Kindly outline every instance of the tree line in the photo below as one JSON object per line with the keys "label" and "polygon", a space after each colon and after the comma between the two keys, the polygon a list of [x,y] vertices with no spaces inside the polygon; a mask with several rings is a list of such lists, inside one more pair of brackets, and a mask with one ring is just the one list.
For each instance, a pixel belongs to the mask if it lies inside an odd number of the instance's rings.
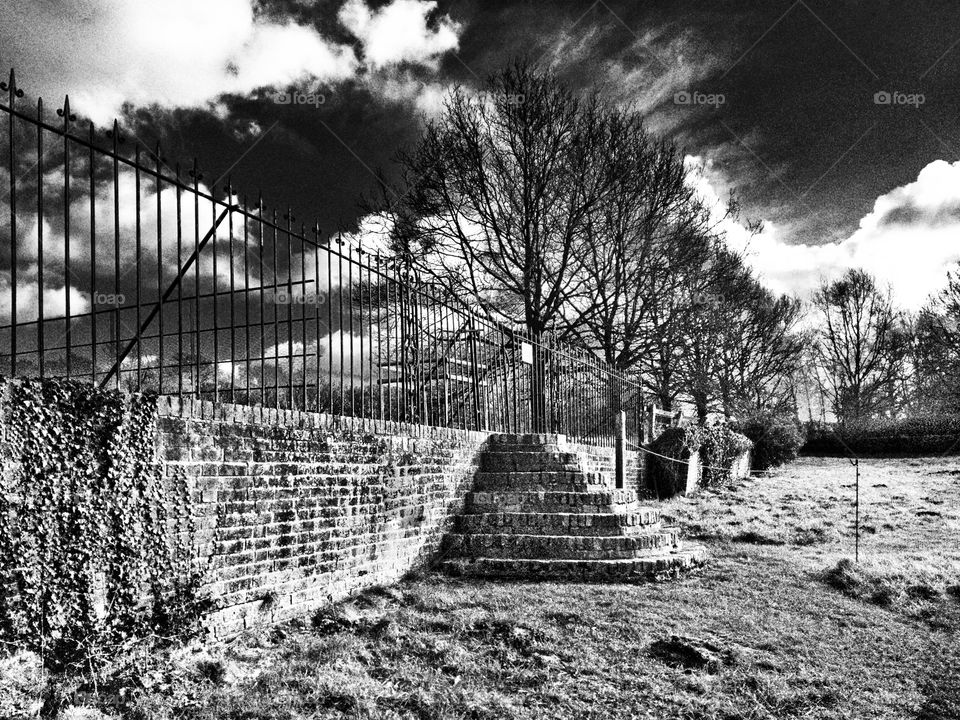
{"label": "tree line", "polygon": [[821,412],[831,412],[839,422],[854,422],[880,417],[939,415],[960,415],[960,270],[959,266],[947,275],[945,288],[935,293],[918,313],[910,314],[895,306],[889,288],[882,288],[874,278],[862,269],[851,269],[836,281],[823,283],[812,299],[812,309],[821,329],[813,335],[808,352],[810,372],[804,376],[805,390],[819,393]]}
{"label": "tree line", "polygon": [[[960,280],[952,276],[948,292],[910,322],[867,274],[857,270],[821,288],[810,304],[768,290],[724,240],[723,220],[740,218],[740,208],[733,198],[721,211],[707,206],[694,188],[682,148],[647,131],[641,112],[607,103],[599,92],[575,93],[551,72],[519,60],[491,77],[482,93],[453,90],[438,117],[429,121],[417,146],[398,155],[399,184],[384,187],[378,211],[391,218],[391,249],[403,263],[492,318],[588,348],[615,368],[634,374],[650,398],[665,410],[689,402],[702,423],[712,412],[735,418],[766,413],[796,416],[804,394],[816,393],[838,418],[855,418],[902,408],[956,408],[958,338],[955,320],[960,314]],[[946,385],[954,389],[952,402],[943,396]]]}

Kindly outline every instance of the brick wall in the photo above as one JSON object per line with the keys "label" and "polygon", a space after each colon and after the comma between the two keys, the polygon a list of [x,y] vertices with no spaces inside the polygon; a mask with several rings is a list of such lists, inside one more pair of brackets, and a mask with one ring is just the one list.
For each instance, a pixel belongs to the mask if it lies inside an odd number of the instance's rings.
{"label": "brick wall", "polygon": [[295,616],[364,588],[390,582],[429,560],[439,547],[472,484],[478,453],[488,435],[322,415],[161,397],[159,447],[167,476],[186,476],[194,501],[197,553],[207,568],[207,586],[217,605],[207,622],[214,635],[229,634],[256,624]]}
{"label": "brick wall", "polygon": [[[596,446],[566,442],[564,446],[571,451],[582,455],[595,465],[599,469],[608,473],[611,479],[615,477],[615,448],[611,446]],[[643,474],[645,465],[639,451],[629,449],[628,444],[625,467],[625,488],[637,491],[644,486]]]}

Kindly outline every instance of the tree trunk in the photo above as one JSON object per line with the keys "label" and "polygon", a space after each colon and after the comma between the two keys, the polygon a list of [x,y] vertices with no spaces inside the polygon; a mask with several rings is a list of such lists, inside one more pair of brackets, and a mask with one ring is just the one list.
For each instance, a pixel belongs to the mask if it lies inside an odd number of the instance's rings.
{"label": "tree trunk", "polygon": [[706,397],[701,395],[697,395],[693,397],[696,408],[698,421],[698,424],[703,425],[706,423],[708,415],[708,405]]}

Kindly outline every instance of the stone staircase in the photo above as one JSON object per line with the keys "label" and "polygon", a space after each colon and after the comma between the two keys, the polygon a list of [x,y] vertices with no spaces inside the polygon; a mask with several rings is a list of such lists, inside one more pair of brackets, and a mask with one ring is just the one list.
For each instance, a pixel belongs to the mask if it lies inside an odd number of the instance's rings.
{"label": "stone staircase", "polygon": [[441,569],[452,574],[472,576],[630,581],[696,566],[704,562],[707,554],[702,546],[681,544],[678,528],[663,526],[658,509],[641,506],[634,490],[615,489],[612,475],[587,455],[571,451],[561,435],[493,435],[483,453],[472,492],[467,495],[465,513],[457,519],[455,531],[446,538]]}

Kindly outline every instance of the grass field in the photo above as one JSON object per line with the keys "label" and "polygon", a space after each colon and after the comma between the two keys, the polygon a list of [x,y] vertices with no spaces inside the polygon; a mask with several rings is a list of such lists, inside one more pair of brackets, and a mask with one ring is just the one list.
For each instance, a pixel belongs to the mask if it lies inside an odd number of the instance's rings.
{"label": "grass field", "polygon": [[[808,718],[960,719],[960,462],[936,459],[864,461],[861,465],[861,564],[843,561],[853,556],[853,467],[843,460],[807,458],[765,477],[744,481],[731,488],[663,503],[664,509],[711,549],[710,565],[681,579],[634,586],[479,582],[424,575],[366,595],[303,622],[244,636],[226,645],[206,647],[197,644],[120,663],[86,690],[83,703],[115,717],[152,718],[683,718],[687,719]],[[8,658],[0,716],[23,708],[32,691],[29,662]],[[651,651],[673,635],[684,638],[678,649],[697,651],[681,657]],[[98,712],[74,708],[72,717],[102,717]]]}

